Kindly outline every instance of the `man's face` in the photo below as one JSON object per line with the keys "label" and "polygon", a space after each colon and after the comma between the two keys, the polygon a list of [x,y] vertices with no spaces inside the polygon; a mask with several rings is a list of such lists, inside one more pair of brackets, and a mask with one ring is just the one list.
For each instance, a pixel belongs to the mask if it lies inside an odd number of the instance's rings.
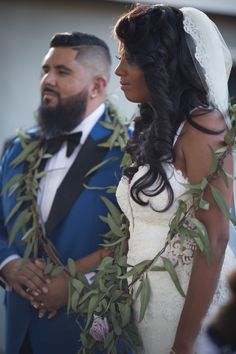
{"label": "man's face", "polygon": [[77,95],[83,91],[88,89],[89,85],[91,82],[91,76],[86,68],[79,63],[76,59],[77,51],[70,48],[57,47],[59,48],[51,48],[46,55],[43,61],[42,68],[42,75],[40,87],[42,99],[42,105],[45,107],[55,107],[60,103],[62,105],[67,98]]}
{"label": "man's face", "polygon": [[43,62],[42,69],[43,70],[40,88],[41,88],[41,102],[37,114],[37,119],[39,124],[45,133],[51,136],[54,136],[66,131],[68,132],[72,130],[85,118],[88,105],[88,93],[93,84],[93,81],[91,75],[88,70],[77,61],[75,59],[77,52],[70,48],[51,48],[47,54]]}

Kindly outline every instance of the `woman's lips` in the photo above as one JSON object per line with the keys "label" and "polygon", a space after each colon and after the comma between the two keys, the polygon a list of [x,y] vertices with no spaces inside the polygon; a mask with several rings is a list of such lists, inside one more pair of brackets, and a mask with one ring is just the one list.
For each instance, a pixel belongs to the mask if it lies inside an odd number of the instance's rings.
{"label": "woman's lips", "polygon": [[130,84],[126,82],[122,82],[121,80],[120,85],[121,89],[123,90],[127,89],[130,85]]}

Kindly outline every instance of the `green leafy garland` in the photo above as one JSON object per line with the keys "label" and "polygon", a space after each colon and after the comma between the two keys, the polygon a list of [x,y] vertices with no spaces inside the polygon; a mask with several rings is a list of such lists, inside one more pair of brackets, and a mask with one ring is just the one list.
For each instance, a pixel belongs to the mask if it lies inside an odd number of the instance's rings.
{"label": "green leafy garland", "polygon": [[[84,354],[92,353],[99,349],[103,352],[117,354],[116,345],[121,338],[124,344],[135,352],[140,343],[136,329],[131,321],[131,307],[134,300],[132,288],[135,282],[139,281],[139,286],[135,296],[140,298],[140,312],[139,321],[143,319],[150,297],[150,286],[148,278],[148,271],[167,271],[181,295],[185,296],[172,263],[162,255],[172,238],[178,234],[181,240],[193,239],[210,263],[210,250],[207,232],[204,225],[193,216],[197,209],[209,209],[209,203],[202,198],[207,187],[209,188],[217,204],[227,218],[236,225],[236,219],[229,211],[219,190],[211,184],[216,177],[221,176],[227,187],[229,177],[223,168],[223,162],[226,156],[236,149],[235,137],[236,133],[236,104],[230,108],[232,120],[232,128],[226,134],[224,140],[225,145],[214,152],[211,148],[212,162],[208,177],[203,178],[199,184],[195,185],[188,184],[186,193],[192,197],[193,203],[189,206],[186,201],[180,200],[178,208],[169,225],[169,232],[163,249],[158,252],[153,259],[140,262],[127,271],[127,251],[129,234],[127,220],[118,208],[106,197],[101,197],[108,210],[108,214],[100,217],[109,227],[110,231],[104,235],[103,247],[112,249],[114,255],[104,258],[98,267],[92,284],[88,284],[84,275],[77,273],[75,262],[69,258],[66,267],[61,261],[52,243],[46,236],[37,202],[37,195],[41,178],[46,174],[38,170],[43,159],[47,159],[51,156],[46,154],[42,143],[43,137],[34,140],[25,133],[19,132],[18,136],[21,142],[23,150],[12,163],[13,167],[25,161],[29,166],[26,174],[19,174],[14,176],[5,187],[4,190],[9,190],[9,194],[17,193],[17,201],[7,218],[6,223],[21,209],[11,230],[9,237],[9,245],[13,242],[18,231],[22,230],[23,235],[22,239],[26,246],[24,258],[32,257],[37,258],[39,249],[43,249],[47,255],[45,273],[52,276],[64,271],[69,275],[69,288],[68,311],[73,311],[86,318],[86,322],[80,323],[81,331],[80,340],[82,345],[80,352]],[[118,145],[122,150],[127,144],[127,125],[123,118],[118,115],[113,106],[109,103],[106,120],[101,124],[113,132],[103,147],[111,148]],[[91,330],[95,318],[104,319],[107,325],[105,330],[103,339],[94,339]],[[131,163],[129,156],[125,153],[121,166],[126,166]],[[106,188],[106,193],[115,193],[116,186],[110,186]],[[159,257],[163,261],[163,267],[158,267],[154,265]],[[88,175],[100,167],[104,162],[89,170]],[[128,285],[127,278],[132,278]],[[30,224],[30,228],[25,227]]]}

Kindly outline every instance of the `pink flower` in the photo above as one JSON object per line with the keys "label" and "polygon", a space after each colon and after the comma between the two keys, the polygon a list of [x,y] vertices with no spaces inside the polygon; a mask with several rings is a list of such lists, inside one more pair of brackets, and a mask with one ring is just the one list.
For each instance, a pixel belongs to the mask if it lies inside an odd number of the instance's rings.
{"label": "pink flower", "polygon": [[103,318],[99,316],[94,315],[94,319],[91,327],[89,332],[92,337],[97,341],[104,341],[109,329],[108,323],[106,318]]}

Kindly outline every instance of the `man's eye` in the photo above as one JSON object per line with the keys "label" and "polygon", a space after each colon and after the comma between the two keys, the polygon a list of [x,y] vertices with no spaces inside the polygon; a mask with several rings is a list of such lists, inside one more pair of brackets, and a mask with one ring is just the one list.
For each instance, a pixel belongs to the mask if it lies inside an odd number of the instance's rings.
{"label": "man's eye", "polygon": [[66,71],[60,70],[58,73],[61,75],[67,75],[70,74]]}

